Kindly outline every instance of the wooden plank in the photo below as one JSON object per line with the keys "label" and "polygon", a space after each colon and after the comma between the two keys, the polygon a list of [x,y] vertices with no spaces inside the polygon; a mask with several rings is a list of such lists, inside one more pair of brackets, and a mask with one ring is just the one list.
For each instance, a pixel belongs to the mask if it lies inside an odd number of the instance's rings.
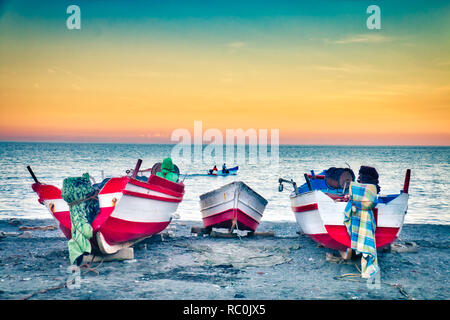
{"label": "wooden plank", "polygon": [[47,225],[49,226],[41,226],[31,227],[25,226],[19,227],[19,230],[22,231],[36,230],[47,231],[56,230],[56,226],[52,225]]}
{"label": "wooden plank", "polygon": [[268,232],[250,232],[246,235],[249,237],[255,236],[262,237],[273,237],[275,236],[275,232],[271,231],[266,231]]}
{"label": "wooden plank", "polygon": [[120,250],[113,254],[107,255],[91,255],[93,254],[83,256],[83,260],[82,263],[84,264],[88,264],[96,262],[101,262],[101,261],[105,262],[116,261],[130,260],[134,259],[134,249],[130,247],[129,248],[125,248]]}
{"label": "wooden plank", "polygon": [[239,236],[235,233],[228,233],[218,232],[213,230],[212,232],[211,230],[210,236],[214,238],[235,238]]}
{"label": "wooden plank", "polygon": [[206,228],[194,226],[192,227],[191,228],[191,233],[194,233],[200,236],[204,235],[205,234],[210,234],[212,230],[212,228]]}

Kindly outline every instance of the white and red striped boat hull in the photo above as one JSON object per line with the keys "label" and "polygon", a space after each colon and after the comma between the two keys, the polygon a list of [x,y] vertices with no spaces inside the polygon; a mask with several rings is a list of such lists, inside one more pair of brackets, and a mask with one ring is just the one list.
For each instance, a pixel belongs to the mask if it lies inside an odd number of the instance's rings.
{"label": "white and red striped boat hull", "polygon": [[[184,185],[180,183],[175,183],[152,174],[146,183],[127,176],[110,179],[99,192],[98,196],[100,207],[100,211],[92,223],[94,234],[100,232],[109,245],[113,245],[145,238],[162,231],[167,227],[184,195]],[[69,206],[61,197],[61,190],[55,186],[38,183],[34,183],[32,187],[39,197],[39,202],[47,207],[49,211],[58,222],[62,231],[67,238],[71,239],[71,227]]]}
{"label": "white and red striped boat hull", "polygon": [[254,232],[258,226],[262,217],[264,211],[268,201],[254,191],[244,183],[240,181],[237,181],[226,185],[218,189],[204,194],[200,196],[200,204],[203,221],[205,228],[222,228],[244,230]]}
{"label": "white and red striped boat hull", "polygon": [[[307,235],[315,241],[328,248],[339,250],[345,250],[351,246],[351,241],[344,223],[344,209],[347,203],[334,199],[325,193],[319,190],[315,190],[301,194],[292,193],[290,197],[291,201],[291,206],[297,222],[303,233]],[[402,193],[387,203],[379,203],[374,210],[373,209],[376,222],[375,240],[377,248],[383,247],[395,241],[401,231],[407,209],[409,195],[406,193]]]}

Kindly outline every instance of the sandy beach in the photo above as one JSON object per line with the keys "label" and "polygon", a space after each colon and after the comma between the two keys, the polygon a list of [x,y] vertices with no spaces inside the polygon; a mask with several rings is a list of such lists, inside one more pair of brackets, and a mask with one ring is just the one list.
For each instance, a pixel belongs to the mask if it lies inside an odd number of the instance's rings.
{"label": "sandy beach", "polygon": [[79,288],[70,289],[62,285],[69,278],[67,241],[59,229],[40,231],[19,231],[19,227],[56,225],[53,220],[22,220],[15,225],[6,220],[0,220],[0,229],[3,233],[0,242],[0,299],[212,299],[254,299],[258,300],[281,299],[295,300],[300,299],[390,299],[449,299],[450,293],[448,274],[450,243],[448,236],[450,229],[449,225],[405,225],[398,243],[414,242],[417,246],[417,252],[406,252],[382,251],[378,253],[381,270],[381,284],[379,289],[369,289],[364,279],[346,275],[358,273],[359,258],[345,262],[337,258],[327,262],[326,253],[330,250],[320,247],[306,236],[297,233],[298,227],[294,222],[262,222],[258,231],[274,231],[276,236],[226,239],[203,236],[198,237],[190,233],[191,226],[198,226],[200,222],[175,220],[171,225],[172,236],[157,235],[136,245],[134,250],[135,260],[105,262],[92,271],[81,270],[81,280]]}

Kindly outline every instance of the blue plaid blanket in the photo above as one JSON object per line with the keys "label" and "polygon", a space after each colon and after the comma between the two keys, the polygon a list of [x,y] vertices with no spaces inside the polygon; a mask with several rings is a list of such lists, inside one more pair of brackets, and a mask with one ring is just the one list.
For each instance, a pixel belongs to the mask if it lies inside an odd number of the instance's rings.
{"label": "blue plaid blanket", "polygon": [[350,199],[345,208],[345,217],[344,222],[351,239],[351,248],[362,254],[367,263],[361,263],[363,277],[371,277],[375,275],[379,269],[378,265],[375,238],[376,224],[372,209],[377,205],[377,189],[375,185],[371,184],[363,184],[352,182],[350,186]]}

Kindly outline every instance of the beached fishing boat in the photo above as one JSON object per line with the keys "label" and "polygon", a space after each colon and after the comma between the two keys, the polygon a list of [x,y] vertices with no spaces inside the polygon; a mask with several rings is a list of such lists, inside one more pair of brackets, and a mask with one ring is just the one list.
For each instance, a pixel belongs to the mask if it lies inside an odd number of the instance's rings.
{"label": "beached fishing boat", "polygon": [[200,204],[203,221],[205,228],[226,228],[232,231],[233,229],[244,230],[254,232],[258,226],[263,214],[265,208],[267,204],[267,200],[257,193],[244,183],[240,181],[235,181],[220,188],[206,193],[200,196]]}
{"label": "beached fishing boat", "polygon": [[239,168],[237,165],[236,167],[230,168],[225,172],[222,170],[213,171],[211,170],[206,173],[211,176],[224,176],[233,175],[237,175],[237,173]]}
{"label": "beached fishing boat", "polygon": [[[184,184],[180,182],[173,182],[153,174],[147,178],[137,177],[142,160],[139,161],[131,175],[110,178],[99,186],[98,197],[100,210],[91,224],[94,235],[90,241],[103,252],[108,254],[113,253],[138,241],[144,239],[162,231],[167,227],[184,196]],[[71,223],[69,206],[61,196],[61,188],[39,182],[29,167],[28,168],[35,182],[32,187],[39,197],[38,202],[45,205],[54,218],[58,221],[61,230],[67,238],[71,239]]]}
{"label": "beached fishing boat", "polygon": [[[325,175],[316,175],[312,174],[305,174],[306,183],[297,188],[297,186],[293,180],[279,179],[280,184],[279,191],[283,190],[282,183],[289,183],[294,186],[294,190],[290,195],[291,206],[297,222],[303,233],[307,235],[315,241],[328,248],[343,251],[351,247],[351,241],[344,223],[344,208],[346,207],[348,199],[345,194],[347,190],[345,187],[337,192],[327,192],[323,187]],[[408,206],[408,193],[410,177],[410,169],[407,169],[403,189],[399,194],[387,195],[378,195],[378,203],[373,211],[376,224],[375,237],[376,247],[381,248],[390,244],[396,240],[401,231]],[[350,181],[345,181],[344,184],[348,183]]]}

